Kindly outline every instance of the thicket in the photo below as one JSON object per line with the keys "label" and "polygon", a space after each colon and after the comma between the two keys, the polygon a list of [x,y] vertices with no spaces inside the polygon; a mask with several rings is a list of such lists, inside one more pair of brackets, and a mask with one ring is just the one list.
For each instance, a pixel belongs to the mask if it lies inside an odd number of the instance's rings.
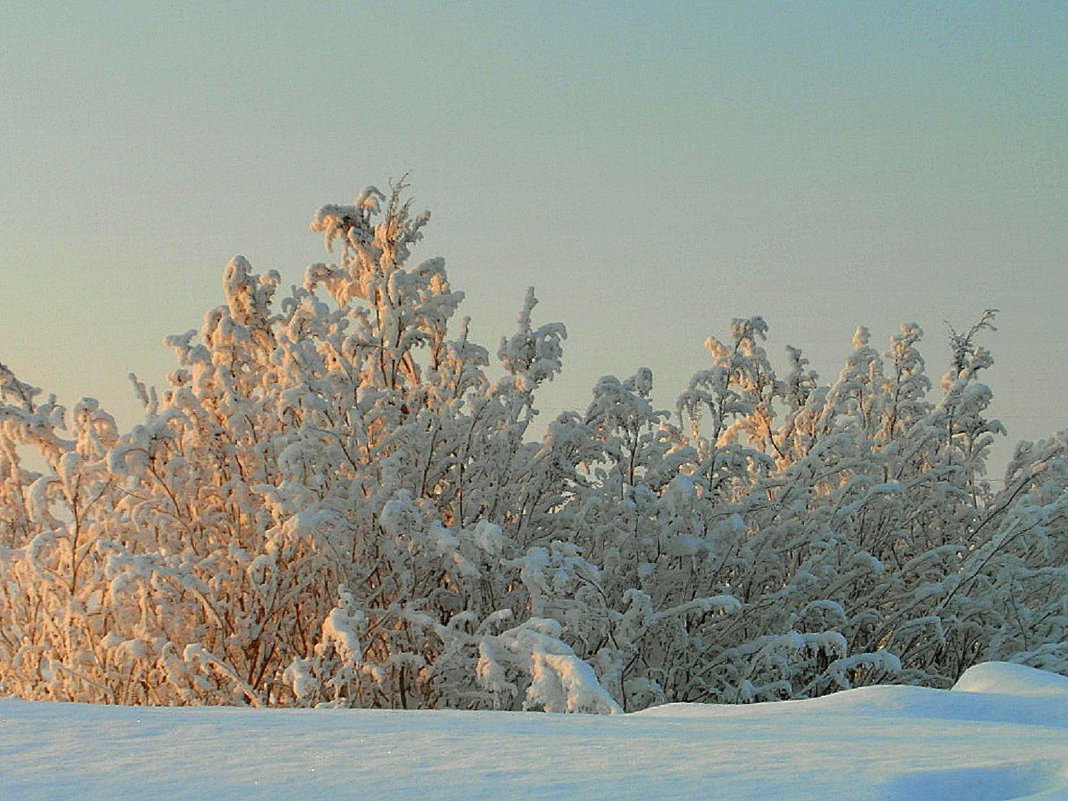
{"label": "thicket", "polygon": [[588,407],[534,427],[537,388],[560,371],[565,327],[534,324],[532,291],[491,372],[489,350],[469,340],[467,321],[453,322],[464,295],[450,288],[442,259],[408,262],[430,215],[413,215],[400,186],[387,196],[370,187],[350,206],[324,206],[310,223],[339,254],[337,263],[310,265],[303,285],[276,301],[278,273],[258,274],[239,256],[224,271],[225,305],[208,312],[200,329],[169,338],[178,362],[161,392],[135,381],[145,421],[125,432],[90,398],[68,411],[0,365],[0,691],[30,698],[137,704],[347,705],[613,711],[672,701],[737,702],[808,697],[878,681],[947,686],[975,662],[1002,658],[1068,674],[1068,435],[1018,446],[998,492],[982,479],[989,448],[1002,426],[986,416],[992,393],[980,380],[992,357],[979,341],[994,315],[951,337],[952,364],[934,391],[919,352],[920,328],[906,324],[881,354],[860,328],[838,377],[822,384],[799,349],[787,348],[788,370],[776,373],[764,348],[768,325],[759,317],[734,321],[724,339],[708,339],[709,364],[694,375],[671,412],[654,408],[651,370],[598,380]]}

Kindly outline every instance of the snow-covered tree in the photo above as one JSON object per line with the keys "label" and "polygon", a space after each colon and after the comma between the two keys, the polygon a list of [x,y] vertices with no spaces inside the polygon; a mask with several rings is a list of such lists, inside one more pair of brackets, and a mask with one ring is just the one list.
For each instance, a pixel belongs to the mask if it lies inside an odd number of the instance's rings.
{"label": "snow-covered tree", "polygon": [[1011,659],[1068,673],[1068,447],[1064,432],[1042,443],[1021,443],[998,494],[982,480],[991,443],[1003,427],[986,416],[992,393],[980,380],[992,357],[978,341],[994,320],[988,311],[965,334],[951,333],[952,364],[934,398],[919,348],[923,331],[905,324],[882,355],[861,327],[838,377],[823,385],[798,348],[787,348],[788,372],[780,379],[765,348],[770,328],[762,317],[734,320],[727,338],[707,340],[711,365],[695,373],[671,414],[652,404],[653,371],[600,378],[585,412],[567,411],[535,429],[537,388],[560,372],[566,331],[560,323],[535,324],[533,290],[495,354],[472,341],[441,259],[411,261],[430,216],[413,214],[402,183],[386,194],[369,187],[350,205],[324,205],[311,220],[338,261],[310,265],[303,284],[282,295],[278,273],[258,274],[239,256],[223,272],[224,304],[208,312],[199,328],[168,339],[178,363],[160,391],[133,379],[145,420],[126,432],[90,398],[67,410],[0,364],[0,691],[23,696],[116,703],[481,707],[610,712],[668,701],[745,701],[803,697],[881,680],[946,686],[980,659]]}

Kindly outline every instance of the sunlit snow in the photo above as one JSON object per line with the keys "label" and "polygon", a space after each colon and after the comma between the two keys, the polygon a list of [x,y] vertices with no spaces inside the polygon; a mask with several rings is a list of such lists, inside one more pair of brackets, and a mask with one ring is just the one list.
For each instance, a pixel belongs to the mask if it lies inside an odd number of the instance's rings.
{"label": "sunlit snow", "polygon": [[0,799],[169,799],[179,801],[238,799],[534,799],[809,799],[987,801],[1068,799],[1068,678],[1006,663],[988,663],[970,669],[951,692],[897,685],[863,688],[813,700],[740,706],[668,705],[629,715],[601,716],[462,711],[264,710],[226,708],[129,708],[0,700]]}

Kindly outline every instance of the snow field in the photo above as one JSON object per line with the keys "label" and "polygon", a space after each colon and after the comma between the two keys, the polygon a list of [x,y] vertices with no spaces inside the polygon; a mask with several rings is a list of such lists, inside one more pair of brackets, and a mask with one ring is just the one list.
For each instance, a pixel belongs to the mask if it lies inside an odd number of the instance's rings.
{"label": "snow field", "polygon": [[970,669],[951,692],[902,686],[867,687],[813,700],[737,706],[668,705],[629,715],[598,716],[492,712],[113,707],[0,700],[0,799],[224,801],[230,799],[465,799],[730,799],[930,801],[1051,801],[1068,798],[1068,678],[1006,663],[987,663]]}

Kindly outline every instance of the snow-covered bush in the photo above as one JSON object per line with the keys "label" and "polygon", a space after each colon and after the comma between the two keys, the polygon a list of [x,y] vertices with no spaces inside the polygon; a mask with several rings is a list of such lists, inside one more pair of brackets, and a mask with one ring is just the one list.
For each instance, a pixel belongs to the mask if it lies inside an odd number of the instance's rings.
{"label": "snow-covered bush", "polygon": [[1000,493],[982,481],[989,446],[1002,427],[985,416],[992,394],[979,378],[992,359],[978,341],[993,313],[951,340],[953,362],[935,398],[919,351],[920,327],[906,324],[881,355],[861,328],[837,379],[822,385],[800,350],[788,347],[789,371],[779,379],[764,348],[769,326],[759,317],[733,321],[728,338],[707,340],[711,364],[693,376],[672,413],[654,408],[652,370],[598,380],[586,412],[566,412],[534,430],[537,387],[561,371],[564,326],[535,324],[533,291],[521,307],[516,334],[503,338],[491,368],[489,350],[470,341],[442,260],[409,261],[430,215],[413,215],[399,185],[388,196],[370,187],[349,206],[324,206],[310,224],[339,260],[309,266],[304,283],[280,299],[277,273],[256,274],[240,256],[224,272],[225,305],[208,312],[200,329],[169,338],[178,362],[162,392],[133,381],[146,416],[126,433],[91,399],[68,411],[0,365],[0,693],[112,703],[478,707],[610,712],[668,701],[746,701],[813,696],[878,680],[947,686],[976,661],[1007,658],[1068,674],[1068,439],[1020,444]]}

